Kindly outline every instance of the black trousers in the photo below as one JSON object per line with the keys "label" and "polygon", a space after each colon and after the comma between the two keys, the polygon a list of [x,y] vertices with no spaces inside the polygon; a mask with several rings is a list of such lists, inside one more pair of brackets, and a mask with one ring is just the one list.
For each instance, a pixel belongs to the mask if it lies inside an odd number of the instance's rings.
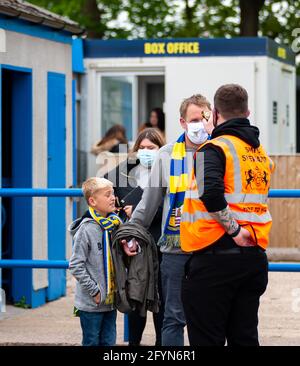
{"label": "black trousers", "polygon": [[[147,317],[142,317],[136,312],[134,311],[128,314],[129,334],[129,346],[139,346],[141,341],[143,332],[146,324]],[[163,308],[161,305],[159,313],[153,313],[153,320],[155,329],[156,337],[155,346],[161,346],[161,334],[163,319]]]}
{"label": "black trousers", "polygon": [[[137,311],[134,311],[128,314],[129,343],[130,346],[139,346],[141,341],[144,329],[146,325],[147,317],[141,317]],[[161,346],[162,337],[161,336],[164,314],[164,306],[162,294],[161,275],[160,266],[159,268],[158,277],[158,289],[160,301],[159,313],[153,313],[153,320],[155,331],[156,337],[155,346]],[[160,265],[162,258],[162,254],[158,249],[158,253],[159,265]]]}
{"label": "black trousers", "polygon": [[224,346],[227,339],[227,346],[259,346],[257,326],[258,322],[259,297],[264,293],[268,282],[268,263],[266,254],[256,248],[250,248],[254,250],[249,250],[235,254],[218,254],[217,252],[208,254],[200,253],[193,254],[187,264],[182,286],[182,300],[187,323],[188,335],[191,346]]}

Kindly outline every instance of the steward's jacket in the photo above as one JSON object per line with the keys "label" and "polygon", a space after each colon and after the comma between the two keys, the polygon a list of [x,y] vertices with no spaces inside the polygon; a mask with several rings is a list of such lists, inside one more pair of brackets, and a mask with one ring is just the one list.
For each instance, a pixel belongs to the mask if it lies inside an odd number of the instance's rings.
{"label": "steward's jacket", "polygon": [[[252,144],[244,138],[243,134],[238,134],[240,128],[245,131],[253,128],[247,119],[233,120],[224,123],[225,126],[220,125],[215,138],[202,145],[196,155],[195,166],[198,173],[191,172],[189,187],[185,195],[180,231],[181,237],[181,245],[183,250],[189,252],[201,250],[220,241],[224,236],[228,236],[222,226],[210,216],[209,212],[222,210],[228,205],[234,217],[240,225],[250,231],[253,241],[265,250],[268,244],[272,220],[267,204],[267,200],[271,175],[274,169],[274,164],[260,144]],[[209,157],[205,156],[211,146],[218,154],[222,154],[225,161],[225,167],[219,167],[223,176],[222,191],[223,198],[216,198],[221,207],[210,209],[209,200],[213,200],[213,188],[205,187],[207,178],[210,183],[210,166]],[[199,193],[202,189],[209,198],[199,199]],[[234,136],[230,131],[230,123],[235,125]],[[198,152],[204,152],[204,157]],[[218,169],[218,165],[213,168]]]}

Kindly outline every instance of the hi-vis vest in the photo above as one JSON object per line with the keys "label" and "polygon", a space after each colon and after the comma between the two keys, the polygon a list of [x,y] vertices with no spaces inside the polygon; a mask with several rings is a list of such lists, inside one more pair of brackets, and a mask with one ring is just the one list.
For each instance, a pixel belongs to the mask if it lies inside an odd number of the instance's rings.
{"label": "hi-vis vest", "polygon": [[[267,201],[268,193],[270,186],[270,176],[274,169],[274,163],[267,155],[262,146],[255,149],[240,139],[236,137],[228,135],[223,135],[207,142],[206,144],[212,144],[221,148],[225,154],[226,162],[226,166],[224,178],[225,198],[232,212],[234,217],[240,225],[245,227],[250,233],[255,243],[265,249],[268,245],[269,235],[272,223],[272,219],[268,210]],[[193,171],[189,179],[189,185],[185,195],[183,210],[180,227],[180,237],[182,250],[189,252],[202,249],[212,244],[224,235],[225,231],[221,225],[210,216],[200,198],[201,194]],[[197,153],[196,169],[203,171],[203,154]]]}

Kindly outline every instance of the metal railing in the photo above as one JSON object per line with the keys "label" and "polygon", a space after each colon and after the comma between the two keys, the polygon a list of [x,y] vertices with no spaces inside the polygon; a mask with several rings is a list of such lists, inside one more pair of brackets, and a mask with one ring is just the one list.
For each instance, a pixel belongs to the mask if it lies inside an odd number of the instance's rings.
{"label": "metal railing", "polygon": [[[4,189],[0,189],[0,197],[79,197],[83,196],[81,189],[71,188],[67,189],[51,188],[45,189],[37,188],[33,189],[29,188],[6,188]],[[18,259],[0,259],[0,268],[27,268],[68,269],[69,265],[69,262],[65,260],[40,260]],[[300,263],[269,263],[269,271],[274,272],[300,272]],[[300,198],[300,189],[273,189],[269,191],[269,198]],[[126,316],[124,318],[124,341],[128,341],[128,320]]]}
{"label": "metal railing", "polygon": [[[27,260],[17,259],[0,259],[0,268],[32,268],[55,269],[68,269],[69,265],[69,262],[65,260],[31,260],[25,259]],[[300,272],[300,263],[269,263],[269,272]]]}
{"label": "metal railing", "polygon": [[[82,190],[78,188],[2,188],[0,191],[0,197],[82,197],[83,195]],[[269,198],[300,198],[300,189],[271,189],[269,192]]]}
{"label": "metal railing", "polygon": [[[4,188],[0,190],[0,197],[82,197],[83,195],[82,190],[78,188]],[[0,268],[53,268],[68,269],[68,261],[64,260],[33,260],[11,259],[1,260],[0,258]],[[269,192],[269,198],[300,198],[300,189],[271,189]],[[269,271],[276,272],[300,272],[300,263],[269,263]]]}

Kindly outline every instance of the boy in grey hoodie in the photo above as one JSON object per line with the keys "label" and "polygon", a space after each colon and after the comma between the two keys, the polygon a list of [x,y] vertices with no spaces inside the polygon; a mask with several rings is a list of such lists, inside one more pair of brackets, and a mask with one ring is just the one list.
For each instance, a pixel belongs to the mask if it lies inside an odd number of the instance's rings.
{"label": "boy in grey hoodie", "polygon": [[110,234],[113,229],[118,226],[120,222],[118,218],[115,214],[111,214],[115,209],[115,197],[112,183],[106,179],[94,177],[87,180],[82,186],[83,192],[88,205],[89,209],[82,217],[74,221],[68,228],[72,235],[74,240],[73,253],[69,263],[69,269],[72,274],[77,280],[75,294],[75,307],[78,312],[83,335],[82,346],[111,346],[116,344],[116,313],[113,296],[114,290],[114,271],[111,258],[110,249]]}

